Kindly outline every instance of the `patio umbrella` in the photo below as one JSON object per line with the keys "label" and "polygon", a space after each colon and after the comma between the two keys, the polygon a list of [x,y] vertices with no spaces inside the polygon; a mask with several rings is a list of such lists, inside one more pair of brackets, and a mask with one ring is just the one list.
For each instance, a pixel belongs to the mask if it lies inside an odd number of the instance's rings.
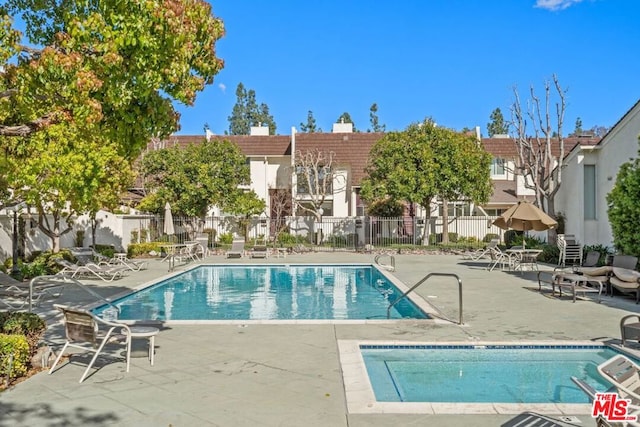
{"label": "patio umbrella", "polygon": [[175,233],[172,215],[170,204],[167,202],[165,206],[164,221],[164,226],[163,230],[164,234],[169,235],[174,235]]}
{"label": "patio umbrella", "polygon": [[525,201],[519,201],[517,205],[512,206],[493,222],[494,225],[506,230],[511,229],[521,231],[533,230],[540,231],[548,230],[557,226],[557,222],[537,207],[529,202]]}

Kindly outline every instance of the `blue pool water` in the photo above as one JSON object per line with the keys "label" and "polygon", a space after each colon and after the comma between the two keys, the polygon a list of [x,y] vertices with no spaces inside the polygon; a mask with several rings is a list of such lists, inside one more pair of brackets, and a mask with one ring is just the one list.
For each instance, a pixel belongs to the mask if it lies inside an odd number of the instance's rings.
{"label": "blue pool water", "polygon": [[[124,320],[148,319],[155,320],[257,320],[316,319],[386,319],[386,309],[400,294],[381,272],[373,266],[331,265],[292,265],[250,266],[227,265],[223,266],[201,266],[114,301],[120,309],[118,318]],[[391,318],[428,318],[411,301],[405,298],[392,309]],[[108,306],[102,306],[95,310],[98,315]]]}
{"label": "blue pool water", "polygon": [[597,365],[619,353],[609,347],[599,346],[489,346],[482,348],[467,346],[392,346],[381,348],[374,346],[361,346],[361,350],[376,399],[381,402],[443,402],[476,403],[488,402],[501,403],[589,403],[588,396],[571,381],[571,375],[581,379],[600,391],[605,391],[611,386],[597,372]]}

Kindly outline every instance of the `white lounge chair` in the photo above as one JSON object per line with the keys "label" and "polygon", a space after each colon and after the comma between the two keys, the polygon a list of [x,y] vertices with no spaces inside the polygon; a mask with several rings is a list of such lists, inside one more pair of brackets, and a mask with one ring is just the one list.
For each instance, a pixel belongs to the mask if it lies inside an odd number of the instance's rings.
{"label": "white lounge chair", "polygon": [[226,252],[226,257],[229,258],[240,258],[244,256],[244,248],[245,244],[244,240],[235,240],[232,242],[232,246],[230,250]]}
{"label": "white lounge chair", "polygon": [[19,310],[29,305],[33,306],[37,306],[41,301],[55,299],[61,295],[64,285],[57,283],[48,283],[44,282],[33,285],[31,292],[29,283],[19,281],[15,279],[3,272],[0,272],[0,303],[12,310]]}
{"label": "white lounge chair", "polygon": [[256,241],[250,253],[252,258],[267,258],[268,256],[268,249],[265,241],[263,240],[256,240]]}
{"label": "white lounge chair", "polygon": [[99,355],[108,343],[119,341],[125,345],[126,349],[125,357],[126,361],[126,371],[129,373],[131,349],[131,329],[125,324],[117,322],[104,320],[98,317],[86,310],[62,305],[54,304],[57,309],[61,311],[64,317],[64,321],[66,341],[50,370],[48,374],[52,374],[68,346],[95,353],[79,381],[81,383],[83,382]]}
{"label": "white lounge chair", "polygon": [[81,265],[74,264],[64,259],[55,259],[57,264],[63,267],[58,273],[58,274],[73,278],[79,277],[90,278],[98,278],[109,283],[115,279],[123,277],[124,273],[130,269],[124,266],[115,266],[106,264],[100,265],[92,263]]}
{"label": "white lounge chair", "polygon": [[490,254],[491,250],[497,247],[500,241],[499,239],[492,239],[485,247],[469,253],[463,254],[463,259],[469,259],[475,261],[479,260],[485,256]]}

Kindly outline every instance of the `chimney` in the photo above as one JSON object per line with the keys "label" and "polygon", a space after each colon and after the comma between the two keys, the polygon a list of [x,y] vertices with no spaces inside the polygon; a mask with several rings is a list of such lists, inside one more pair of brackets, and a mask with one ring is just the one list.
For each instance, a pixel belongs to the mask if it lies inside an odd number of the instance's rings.
{"label": "chimney", "polygon": [[476,126],[475,128],[475,132],[476,136],[478,142],[481,142],[482,138],[481,135],[481,131],[480,126]]}
{"label": "chimney", "polygon": [[333,123],[332,132],[333,133],[353,133],[353,124],[351,123],[344,123],[342,119],[341,121],[343,122],[339,123]]}
{"label": "chimney", "polygon": [[268,136],[269,134],[269,127],[267,126],[262,126],[262,123],[258,123],[258,126],[251,126],[250,129],[250,135],[253,136]]}
{"label": "chimney", "polygon": [[209,142],[214,135],[214,133],[209,130],[211,129],[207,128],[205,130],[205,137],[207,142]]}

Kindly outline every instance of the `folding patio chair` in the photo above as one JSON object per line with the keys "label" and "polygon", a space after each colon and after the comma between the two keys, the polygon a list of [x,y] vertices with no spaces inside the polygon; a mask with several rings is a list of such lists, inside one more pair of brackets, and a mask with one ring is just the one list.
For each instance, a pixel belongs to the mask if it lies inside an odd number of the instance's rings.
{"label": "folding patio chair", "polygon": [[104,320],[96,316],[87,310],[56,304],[53,306],[61,311],[64,317],[65,336],[66,340],[64,345],[51,368],[49,374],[53,373],[57,365],[67,349],[71,347],[95,353],[79,381],[81,383],[84,381],[87,375],[106,345],[115,341],[123,342],[126,348],[126,371],[129,373],[131,349],[131,328],[125,324],[117,322]]}

